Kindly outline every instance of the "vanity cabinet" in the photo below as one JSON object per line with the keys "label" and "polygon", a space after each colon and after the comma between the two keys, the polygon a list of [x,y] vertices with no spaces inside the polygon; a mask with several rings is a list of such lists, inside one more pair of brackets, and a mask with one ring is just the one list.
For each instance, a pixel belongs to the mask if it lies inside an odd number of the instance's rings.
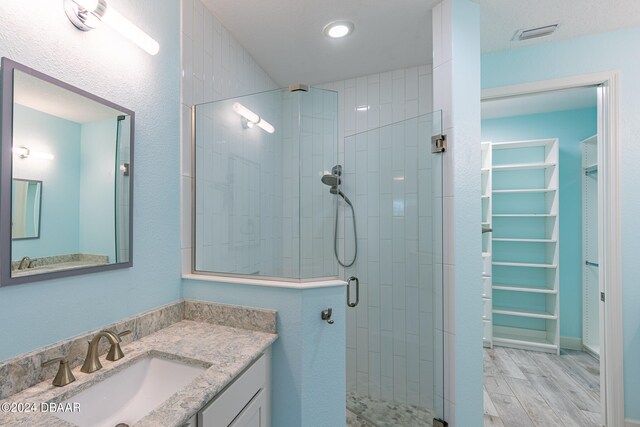
{"label": "vanity cabinet", "polygon": [[269,349],[201,410],[197,415],[197,427],[270,427],[271,354]]}

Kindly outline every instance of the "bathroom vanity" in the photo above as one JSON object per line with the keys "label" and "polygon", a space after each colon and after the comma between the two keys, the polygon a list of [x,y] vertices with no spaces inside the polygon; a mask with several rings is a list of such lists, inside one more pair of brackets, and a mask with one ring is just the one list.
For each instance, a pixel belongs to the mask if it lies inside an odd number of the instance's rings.
{"label": "bathroom vanity", "polygon": [[[82,372],[76,363],[72,372],[77,380],[63,387],[53,387],[50,377],[46,380],[0,400],[0,405],[20,404],[29,411],[0,412],[0,425],[61,426],[113,426],[122,423],[133,426],[217,427],[270,426],[271,386],[271,345],[277,338],[276,334],[232,327],[209,323],[216,320],[210,318],[204,321],[181,320],[132,342],[122,341],[123,358],[113,362],[104,359],[105,346],[101,353],[102,369],[89,374]],[[181,302],[181,318],[201,318],[220,311],[216,305],[198,303],[205,308],[184,309],[184,305],[197,303]],[[226,324],[245,321],[239,313],[222,315]],[[152,312],[145,321],[129,320],[130,325],[159,322]],[[14,361],[14,372],[16,363],[28,369],[41,369],[26,361]],[[42,411],[43,405],[69,409],[62,412]],[[60,348],[72,353],[75,342],[62,343]],[[46,349],[35,358],[49,357]],[[122,322],[113,329],[129,326]]]}
{"label": "bathroom vanity", "polygon": [[270,352],[265,352],[241,375],[222,392],[213,399],[185,424],[185,427],[210,427],[222,426],[239,427],[252,426],[265,427],[270,425],[270,367],[271,357]]}

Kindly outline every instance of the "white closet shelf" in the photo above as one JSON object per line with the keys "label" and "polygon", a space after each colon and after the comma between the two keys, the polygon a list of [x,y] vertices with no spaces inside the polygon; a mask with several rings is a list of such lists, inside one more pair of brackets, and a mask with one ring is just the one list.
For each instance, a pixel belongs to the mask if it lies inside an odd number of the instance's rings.
{"label": "white closet shelf", "polygon": [[491,169],[492,168],[481,168],[481,172],[489,172]]}
{"label": "white closet shelf", "polygon": [[538,263],[531,263],[509,262],[495,262],[495,261],[491,263],[494,266],[506,266],[517,267],[540,268],[545,268],[554,269],[558,266],[554,264]]}
{"label": "white closet shelf", "polygon": [[494,190],[491,192],[495,195],[496,194],[515,194],[519,193],[523,194],[532,193],[545,193],[554,192],[558,190],[554,188],[542,188],[540,189],[520,189],[498,190]]}
{"label": "white closet shelf", "polygon": [[498,314],[514,316],[522,317],[543,319],[552,320],[557,320],[557,316],[553,313],[545,311],[541,311],[528,309],[512,308],[500,307],[494,305],[492,310],[493,314]]}
{"label": "white closet shelf", "polygon": [[554,143],[555,139],[543,139],[539,140],[515,141],[492,143],[492,150],[506,149],[519,148],[540,147],[547,146]]}
{"label": "white closet shelf", "polygon": [[494,243],[495,242],[509,242],[530,243],[556,243],[558,239],[538,239],[516,238],[493,238]]}
{"label": "white closet shelf", "polygon": [[552,168],[556,166],[556,163],[523,163],[521,164],[509,164],[499,165],[493,166],[493,171],[496,172],[503,171],[522,170],[526,170],[547,169]]}
{"label": "white closet shelf", "polygon": [[491,216],[496,217],[523,217],[521,218],[530,217],[555,217],[558,215],[554,214],[494,214]]}
{"label": "white closet shelf", "polygon": [[550,351],[557,351],[558,347],[554,342],[546,338],[512,334],[502,332],[494,328],[494,336],[493,338],[494,344],[499,345],[501,344],[510,347],[529,349],[531,348]]}
{"label": "white closet shelf", "polygon": [[528,287],[522,285],[500,284],[493,284],[492,287],[493,290],[507,291],[518,292],[532,293],[549,294],[558,294],[558,291],[556,290],[544,288]]}
{"label": "white closet shelf", "polygon": [[[482,293],[499,295],[498,301],[492,299],[491,315],[493,319],[490,329],[484,323],[485,335],[492,331],[495,345],[559,354],[559,288],[557,246],[559,241],[558,230],[558,207],[557,199],[559,192],[558,169],[559,165],[558,140],[554,138],[541,140],[511,141],[491,144],[488,157],[492,174],[487,178],[483,171],[483,195],[490,190],[494,203],[487,208],[483,200],[485,219],[492,217],[494,233],[482,242],[487,246],[507,249],[502,255],[494,250],[491,263],[500,278],[484,279]],[[530,281],[525,274],[527,269],[545,278],[538,281]],[[539,329],[518,328],[529,319],[527,326]],[[486,304],[484,314],[488,316],[488,308]]]}

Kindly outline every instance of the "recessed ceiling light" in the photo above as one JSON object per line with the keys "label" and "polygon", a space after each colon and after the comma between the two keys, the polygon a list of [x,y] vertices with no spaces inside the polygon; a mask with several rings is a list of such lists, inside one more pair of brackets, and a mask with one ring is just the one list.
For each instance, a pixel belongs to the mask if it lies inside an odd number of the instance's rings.
{"label": "recessed ceiling light", "polygon": [[331,38],[341,38],[346,36],[353,32],[354,28],[354,24],[349,21],[334,21],[324,26],[323,33],[327,36]]}
{"label": "recessed ceiling light", "polygon": [[555,32],[558,27],[558,23],[553,25],[551,25],[535,28],[518,30],[515,34],[513,40],[516,41],[521,41],[541,37],[549,35]]}

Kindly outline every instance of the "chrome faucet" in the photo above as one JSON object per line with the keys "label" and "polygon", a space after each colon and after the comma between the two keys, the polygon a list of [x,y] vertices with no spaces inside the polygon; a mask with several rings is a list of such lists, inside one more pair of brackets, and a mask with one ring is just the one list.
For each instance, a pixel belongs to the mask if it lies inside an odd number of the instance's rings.
{"label": "chrome faucet", "polygon": [[31,259],[27,256],[26,256],[21,259],[21,260],[18,267],[18,270],[23,270],[31,267],[31,263],[32,263]]}
{"label": "chrome faucet", "polygon": [[98,347],[101,338],[106,337],[109,341],[111,345],[110,349],[105,360],[114,361],[121,359],[124,355],[120,346],[121,337],[131,333],[131,331],[127,330],[119,334],[113,333],[115,332],[105,330],[100,332],[93,337],[89,344],[86,358],[81,369],[82,372],[87,373],[91,373],[103,368],[99,360]]}

